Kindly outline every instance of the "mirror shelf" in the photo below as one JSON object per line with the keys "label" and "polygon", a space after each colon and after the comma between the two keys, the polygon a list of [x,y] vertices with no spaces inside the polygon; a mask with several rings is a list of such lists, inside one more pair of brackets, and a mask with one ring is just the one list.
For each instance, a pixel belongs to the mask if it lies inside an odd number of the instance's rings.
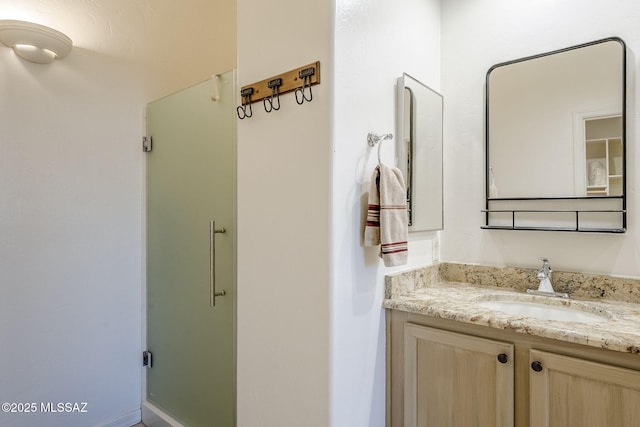
{"label": "mirror shelf", "polygon": [[[505,209],[503,210],[482,210],[488,217],[491,215],[502,216],[501,225],[486,225],[480,228],[487,229],[514,230],[541,231],[558,231],[581,232],[608,233],[625,233],[626,227],[617,228],[605,227],[599,227],[593,224],[593,220],[583,218],[592,215],[606,216],[615,215],[619,217],[622,224],[623,218],[627,211],[619,210],[546,210],[524,209],[512,210]],[[546,220],[553,221],[554,225],[546,226],[539,225]],[[527,216],[529,216],[529,221],[534,217],[536,225],[527,225]],[[520,216],[525,217],[522,221],[522,226]],[[487,224],[492,221],[487,218]],[[540,217],[540,215],[547,216],[547,218]],[[565,225],[558,225],[563,221]],[[550,217],[555,215],[555,219]]]}
{"label": "mirror shelf", "polygon": [[488,200],[488,207],[482,211],[485,218],[485,224],[482,228],[487,229],[518,230],[565,231],[605,233],[624,233],[626,229],[626,210],[622,196],[595,196],[591,197],[555,198],[516,198],[494,199]]}

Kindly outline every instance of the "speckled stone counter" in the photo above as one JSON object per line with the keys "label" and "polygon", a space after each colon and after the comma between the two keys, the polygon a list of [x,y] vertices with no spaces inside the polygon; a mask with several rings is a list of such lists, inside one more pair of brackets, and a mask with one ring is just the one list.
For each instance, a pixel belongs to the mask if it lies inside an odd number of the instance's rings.
{"label": "speckled stone counter", "polygon": [[[556,291],[570,293],[570,300],[525,294],[527,288],[537,289],[536,269],[504,268],[445,263],[435,265],[386,276],[384,308],[392,309],[500,329],[510,330],[525,334],[617,351],[640,354],[640,280],[554,271],[553,282]],[[601,316],[606,320],[599,323],[588,323],[540,320],[535,318],[503,313],[480,305],[483,301],[502,301],[532,302],[571,308]]]}

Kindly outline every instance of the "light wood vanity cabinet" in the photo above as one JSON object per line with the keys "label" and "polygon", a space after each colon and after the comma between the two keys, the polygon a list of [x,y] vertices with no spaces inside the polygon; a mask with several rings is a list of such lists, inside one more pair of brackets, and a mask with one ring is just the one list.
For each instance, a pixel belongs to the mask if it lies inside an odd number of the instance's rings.
{"label": "light wood vanity cabinet", "polygon": [[510,427],[640,427],[640,356],[577,345],[501,330],[393,310],[387,310],[387,427]]}
{"label": "light wood vanity cabinet", "polygon": [[540,371],[530,371],[530,417],[532,426],[565,427],[569,426],[592,427],[601,427],[605,426],[620,427],[640,426],[640,372],[637,371],[536,350],[530,350],[531,365]]}
{"label": "light wood vanity cabinet", "polygon": [[404,404],[404,426],[498,426],[505,427],[513,425],[514,379],[513,362],[514,346],[506,343],[406,323],[404,327]]}

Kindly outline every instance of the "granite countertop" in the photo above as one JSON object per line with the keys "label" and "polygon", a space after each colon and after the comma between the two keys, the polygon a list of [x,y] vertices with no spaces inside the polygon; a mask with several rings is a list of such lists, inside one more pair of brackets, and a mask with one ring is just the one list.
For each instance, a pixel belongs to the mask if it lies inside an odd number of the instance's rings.
{"label": "granite countertop", "polygon": [[[640,354],[640,305],[634,302],[613,300],[601,298],[579,299],[566,299],[526,294],[522,289],[514,289],[507,286],[489,286],[485,283],[448,280],[457,274],[446,274],[452,264],[444,264],[388,276],[386,282],[386,297],[383,303],[385,308],[426,315],[433,317],[512,331],[520,333],[622,352]],[[537,319],[537,318],[505,313],[480,305],[486,301],[508,301],[531,302],[573,309],[603,317],[604,321],[596,323],[587,323]],[[504,269],[497,268],[498,273],[490,275],[492,283],[505,284],[500,279],[500,274],[505,274]],[[640,285],[635,279],[621,280],[625,283],[618,284],[622,287]],[[455,265],[455,270],[473,271],[476,267]]]}

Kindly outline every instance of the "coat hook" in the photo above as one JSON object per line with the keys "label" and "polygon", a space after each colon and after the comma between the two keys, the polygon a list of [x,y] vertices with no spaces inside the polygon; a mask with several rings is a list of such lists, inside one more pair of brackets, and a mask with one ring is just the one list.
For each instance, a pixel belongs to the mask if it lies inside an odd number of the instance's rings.
{"label": "coat hook", "polygon": [[[282,84],[282,78],[276,78],[268,82],[268,87],[272,89],[270,98],[263,98],[263,105],[266,112],[269,113],[274,110],[279,110],[280,108],[279,92],[279,88]],[[274,104],[274,96],[277,101],[277,108]],[[268,102],[269,106],[266,106]]]}
{"label": "coat hook", "polygon": [[[249,87],[241,90],[241,98],[242,96],[241,106],[237,106],[237,114],[239,119],[249,118],[252,117],[251,96],[254,92],[253,87]],[[248,113],[247,110],[247,105],[248,107]]]}
{"label": "coat hook", "polygon": [[[303,79],[303,83],[302,87],[295,89],[296,102],[301,105],[306,101],[312,101],[313,97],[312,95],[311,82],[311,78],[315,73],[315,67],[310,67],[299,71],[299,78]],[[307,87],[309,92],[309,97],[307,97],[305,92]]]}

